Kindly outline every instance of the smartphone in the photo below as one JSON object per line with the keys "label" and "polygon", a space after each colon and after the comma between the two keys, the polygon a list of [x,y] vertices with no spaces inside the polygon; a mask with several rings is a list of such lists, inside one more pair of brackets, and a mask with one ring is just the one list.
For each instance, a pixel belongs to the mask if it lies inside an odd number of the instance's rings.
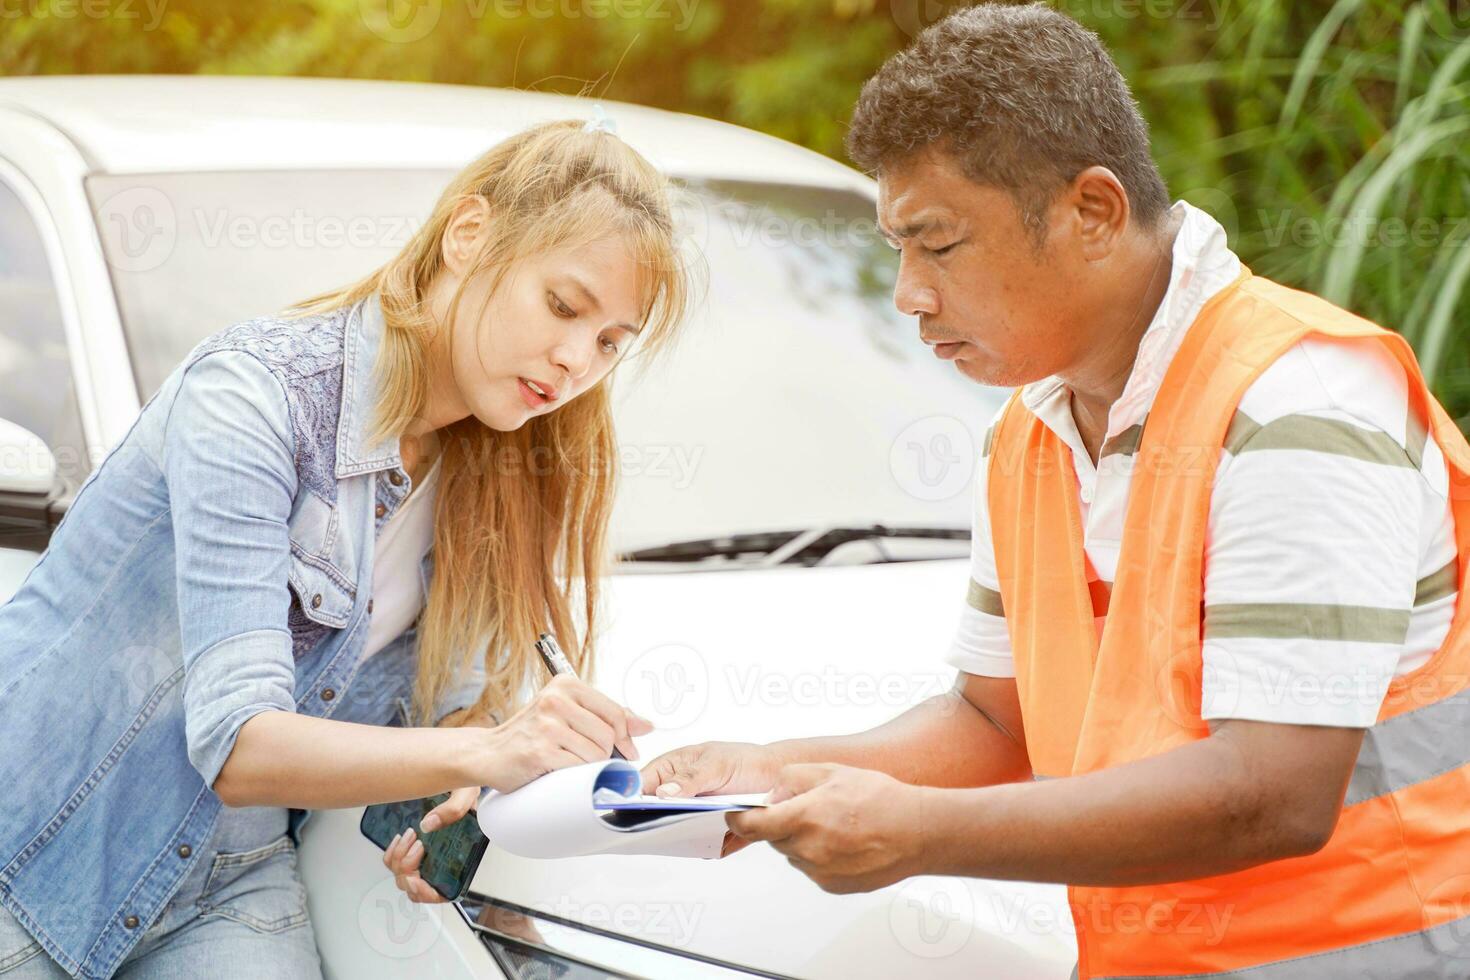
{"label": "smartphone", "polygon": [[459,899],[469,887],[489,842],[481,830],[473,810],[457,821],[427,834],[422,833],[420,822],[429,812],[450,798],[448,792],[425,798],[371,805],[365,808],[359,827],[365,837],[385,851],[395,835],[411,827],[423,842],[425,851],[419,870],[420,875],[438,894],[451,901]]}

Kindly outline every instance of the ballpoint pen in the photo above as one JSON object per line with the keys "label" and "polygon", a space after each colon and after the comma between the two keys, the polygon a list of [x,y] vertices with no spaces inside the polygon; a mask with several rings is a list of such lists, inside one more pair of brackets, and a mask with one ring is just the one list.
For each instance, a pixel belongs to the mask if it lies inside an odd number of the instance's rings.
{"label": "ballpoint pen", "polygon": [[[570,662],[551,634],[543,632],[535,643],[535,647],[552,676],[568,675],[575,677],[575,671]],[[613,759],[627,759],[615,746],[610,754]]]}

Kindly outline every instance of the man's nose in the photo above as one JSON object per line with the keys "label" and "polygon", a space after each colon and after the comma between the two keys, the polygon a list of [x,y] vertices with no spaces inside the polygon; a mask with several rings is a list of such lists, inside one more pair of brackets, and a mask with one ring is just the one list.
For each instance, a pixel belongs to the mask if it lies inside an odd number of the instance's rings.
{"label": "man's nose", "polygon": [[937,290],[922,280],[914,270],[911,263],[901,260],[900,267],[894,290],[894,301],[898,310],[907,316],[936,316],[939,312],[939,298]]}

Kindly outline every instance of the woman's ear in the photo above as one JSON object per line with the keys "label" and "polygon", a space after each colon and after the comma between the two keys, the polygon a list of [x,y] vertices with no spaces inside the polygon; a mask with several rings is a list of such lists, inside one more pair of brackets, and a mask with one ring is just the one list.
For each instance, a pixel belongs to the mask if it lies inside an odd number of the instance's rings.
{"label": "woman's ear", "polygon": [[455,206],[445,230],[441,244],[442,259],[446,267],[458,277],[462,277],[468,272],[480,250],[483,239],[489,228],[490,217],[488,200],[478,195],[472,195],[463,199]]}

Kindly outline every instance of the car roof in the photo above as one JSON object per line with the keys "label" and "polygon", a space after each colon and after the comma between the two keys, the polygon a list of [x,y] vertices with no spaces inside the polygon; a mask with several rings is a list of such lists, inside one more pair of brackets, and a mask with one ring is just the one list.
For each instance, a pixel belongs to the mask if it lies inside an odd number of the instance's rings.
{"label": "car roof", "polygon": [[[508,134],[538,122],[558,118],[588,118],[597,99],[471,86],[362,80],[220,76],[32,76],[0,79],[0,102],[44,119],[66,134],[88,161],[93,173],[141,173],[292,169],[458,169]],[[869,190],[873,182],[859,173],[813,151],[752,130],[695,116],[611,101],[600,102],[622,137],[670,176],[690,178],[746,180]]]}

